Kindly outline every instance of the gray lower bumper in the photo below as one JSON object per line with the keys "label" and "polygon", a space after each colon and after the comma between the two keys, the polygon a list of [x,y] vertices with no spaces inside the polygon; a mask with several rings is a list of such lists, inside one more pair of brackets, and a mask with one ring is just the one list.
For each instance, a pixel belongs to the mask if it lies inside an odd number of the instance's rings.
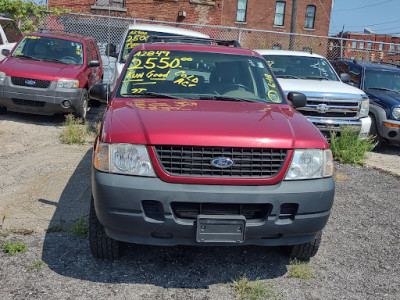
{"label": "gray lower bumper", "polygon": [[[164,182],[157,178],[149,178],[102,173],[93,168],[92,173],[92,189],[96,213],[101,224],[105,227],[107,235],[117,240],[142,244],[161,245],[203,245],[196,241],[196,219],[181,218],[171,206],[175,204],[188,203],[201,203],[205,205],[212,203],[227,204],[267,204],[271,209],[263,219],[250,219],[246,220],[244,244],[264,245],[268,246],[289,245],[304,243],[312,240],[317,232],[323,229],[327,222],[334,199],[334,178],[302,181],[284,181],[279,184],[270,186],[240,186],[218,185],[174,184]],[[289,217],[282,209],[286,205],[298,207],[293,215]],[[149,202],[155,205],[149,209],[146,205]]]}
{"label": "gray lower bumper", "polygon": [[310,117],[306,116],[306,118],[310,121],[325,135],[329,134],[331,132],[338,132],[342,131],[346,127],[351,127],[355,129],[355,130],[359,132],[359,138],[364,139],[368,136],[369,130],[370,132],[371,121],[370,117],[365,117],[358,120],[346,120],[330,119]]}
{"label": "gray lower bumper", "polygon": [[[65,89],[57,88],[57,82],[51,82],[49,88],[40,88],[24,86],[12,85],[10,77],[6,77],[4,85],[0,85],[0,106],[3,106],[12,111],[33,113],[37,114],[50,115],[57,113],[71,113],[75,111],[79,104],[82,89]],[[63,105],[63,100],[68,100],[70,104],[68,107]]]}

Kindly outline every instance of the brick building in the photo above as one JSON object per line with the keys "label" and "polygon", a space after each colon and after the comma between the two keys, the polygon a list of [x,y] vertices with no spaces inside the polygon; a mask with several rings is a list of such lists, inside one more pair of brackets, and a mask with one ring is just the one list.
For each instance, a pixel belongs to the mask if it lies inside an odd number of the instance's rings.
{"label": "brick building", "polygon": [[64,0],[48,0],[49,7],[64,7],[78,13],[89,14],[102,14],[123,17],[175,22],[228,26],[283,32],[288,32],[327,36],[329,27],[332,0],[289,0],[285,1],[267,0],[80,0],[76,1]]}
{"label": "brick building", "polygon": [[331,40],[330,43],[331,47],[328,51],[328,55],[330,59],[338,57],[344,57],[354,59],[360,61],[382,62],[400,65],[400,37],[382,34],[378,34],[371,32],[362,33],[358,32],[341,32],[336,37],[343,38],[343,41],[337,40]]}

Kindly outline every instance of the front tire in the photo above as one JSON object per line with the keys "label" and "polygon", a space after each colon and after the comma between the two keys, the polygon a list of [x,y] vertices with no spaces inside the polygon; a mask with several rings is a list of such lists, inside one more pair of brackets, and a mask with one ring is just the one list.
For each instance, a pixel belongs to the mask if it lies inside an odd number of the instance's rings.
{"label": "front tire", "polygon": [[94,199],[92,195],[91,197],[90,211],[89,218],[89,235],[90,249],[93,256],[98,259],[102,259],[115,260],[119,258],[121,254],[122,250],[122,243],[107,236],[103,225],[99,221],[96,214],[94,204]]}
{"label": "front tire", "polygon": [[84,88],[81,93],[81,96],[78,102],[78,105],[75,111],[75,117],[78,118],[82,119],[83,123],[84,122],[86,121],[88,106],[89,99],[88,95],[88,91]]}
{"label": "front tire", "polygon": [[295,259],[302,261],[308,261],[311,257],[315,256],[318,251],[320,244],[322,236],[322,231],[321,231],[319,232],[318,232],[314,240],[310,241],[310,242],[297,245],[289,246],[286,247],[286,253],[290,258]]}
{"label": "front tire", "polygon": [[376,145],[375,147],[377,148],[382,145],[384,140],[383,139],[380,135],[377,127],[377,123],[374,115],[370,115],[371,121],[371,125],[369,135],[373,137],[373,141],[377,144]]}

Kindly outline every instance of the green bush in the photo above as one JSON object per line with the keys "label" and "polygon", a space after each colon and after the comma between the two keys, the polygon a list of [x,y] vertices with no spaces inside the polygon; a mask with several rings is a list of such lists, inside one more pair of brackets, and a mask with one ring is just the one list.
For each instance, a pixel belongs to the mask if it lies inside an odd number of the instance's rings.
{"label": "green bush", "polygon": [[252,282],[247,279],[245,275],[237,280],[233,281],[232,285],[235,291],[236,297],[239,299],[247,299],[251,300],[264,299],[279,299],[281,295],[273,289],[273,286],[269,284],[265,284],[264,282],[257,280]]}
{"label": "green bush", "polygon": [[340,136],[337,135],[336,132],[331,132],[330,145],[331,150],[333,154],[334,159],[342,163],[354,165],[365,165],[366,152],[374,149],[376,145],[373,137],[369,136],[366,139],[362,140],[358,137],[359,133],[355,130],[346,126],[341,132]]}
{"label": "green bush", "polygon": [[20,242],[6,242],[1,245],[1,247],[5,253],[7,253],[11,255],[16,255],[20,252],[26,252],[28,249],[26,245],[24,243]]}
{"label": "green bush", "polygon": [[63,124],[64,128],[60,136],[60,142],[67,144],[84,144],[87,140],[89,138],[93,135],[89,128],[89,124],[84,124],[80,118],[76,119],[72,114],[68,114],[65,121]]}

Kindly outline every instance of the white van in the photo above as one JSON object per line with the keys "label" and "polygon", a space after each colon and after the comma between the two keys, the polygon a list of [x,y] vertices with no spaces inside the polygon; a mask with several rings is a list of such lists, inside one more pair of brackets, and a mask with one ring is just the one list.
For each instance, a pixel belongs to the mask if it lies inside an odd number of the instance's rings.
{"label": "white van", "polygon": [[1,53],[3,49],[9,50],[11,51],[15,45],[17,41],[21,38],[22,35],[19,29],[13,20],[4,14],[0,14],[0,61],[4,59],[6,57]]}
{"label": "white van", "polygon": [[[147,24],[131,24],[128,28],[124,35],[124,39],[121,43],[120,49],[117,52],[117,47],[112,44],[107,45],[106,55],[116,58],[113,77],[112,82],[112,87],[114,87],[121,73],[126,60],[130,53],[132,49],[139,45],[143,43],[149,42],[149,38],[152,36],[183,36],[203,38],[209,38],[209,36],[205,34],[195,31],[175,27],[159,25]],[[170,40],[175,42],[180,40]]]}

